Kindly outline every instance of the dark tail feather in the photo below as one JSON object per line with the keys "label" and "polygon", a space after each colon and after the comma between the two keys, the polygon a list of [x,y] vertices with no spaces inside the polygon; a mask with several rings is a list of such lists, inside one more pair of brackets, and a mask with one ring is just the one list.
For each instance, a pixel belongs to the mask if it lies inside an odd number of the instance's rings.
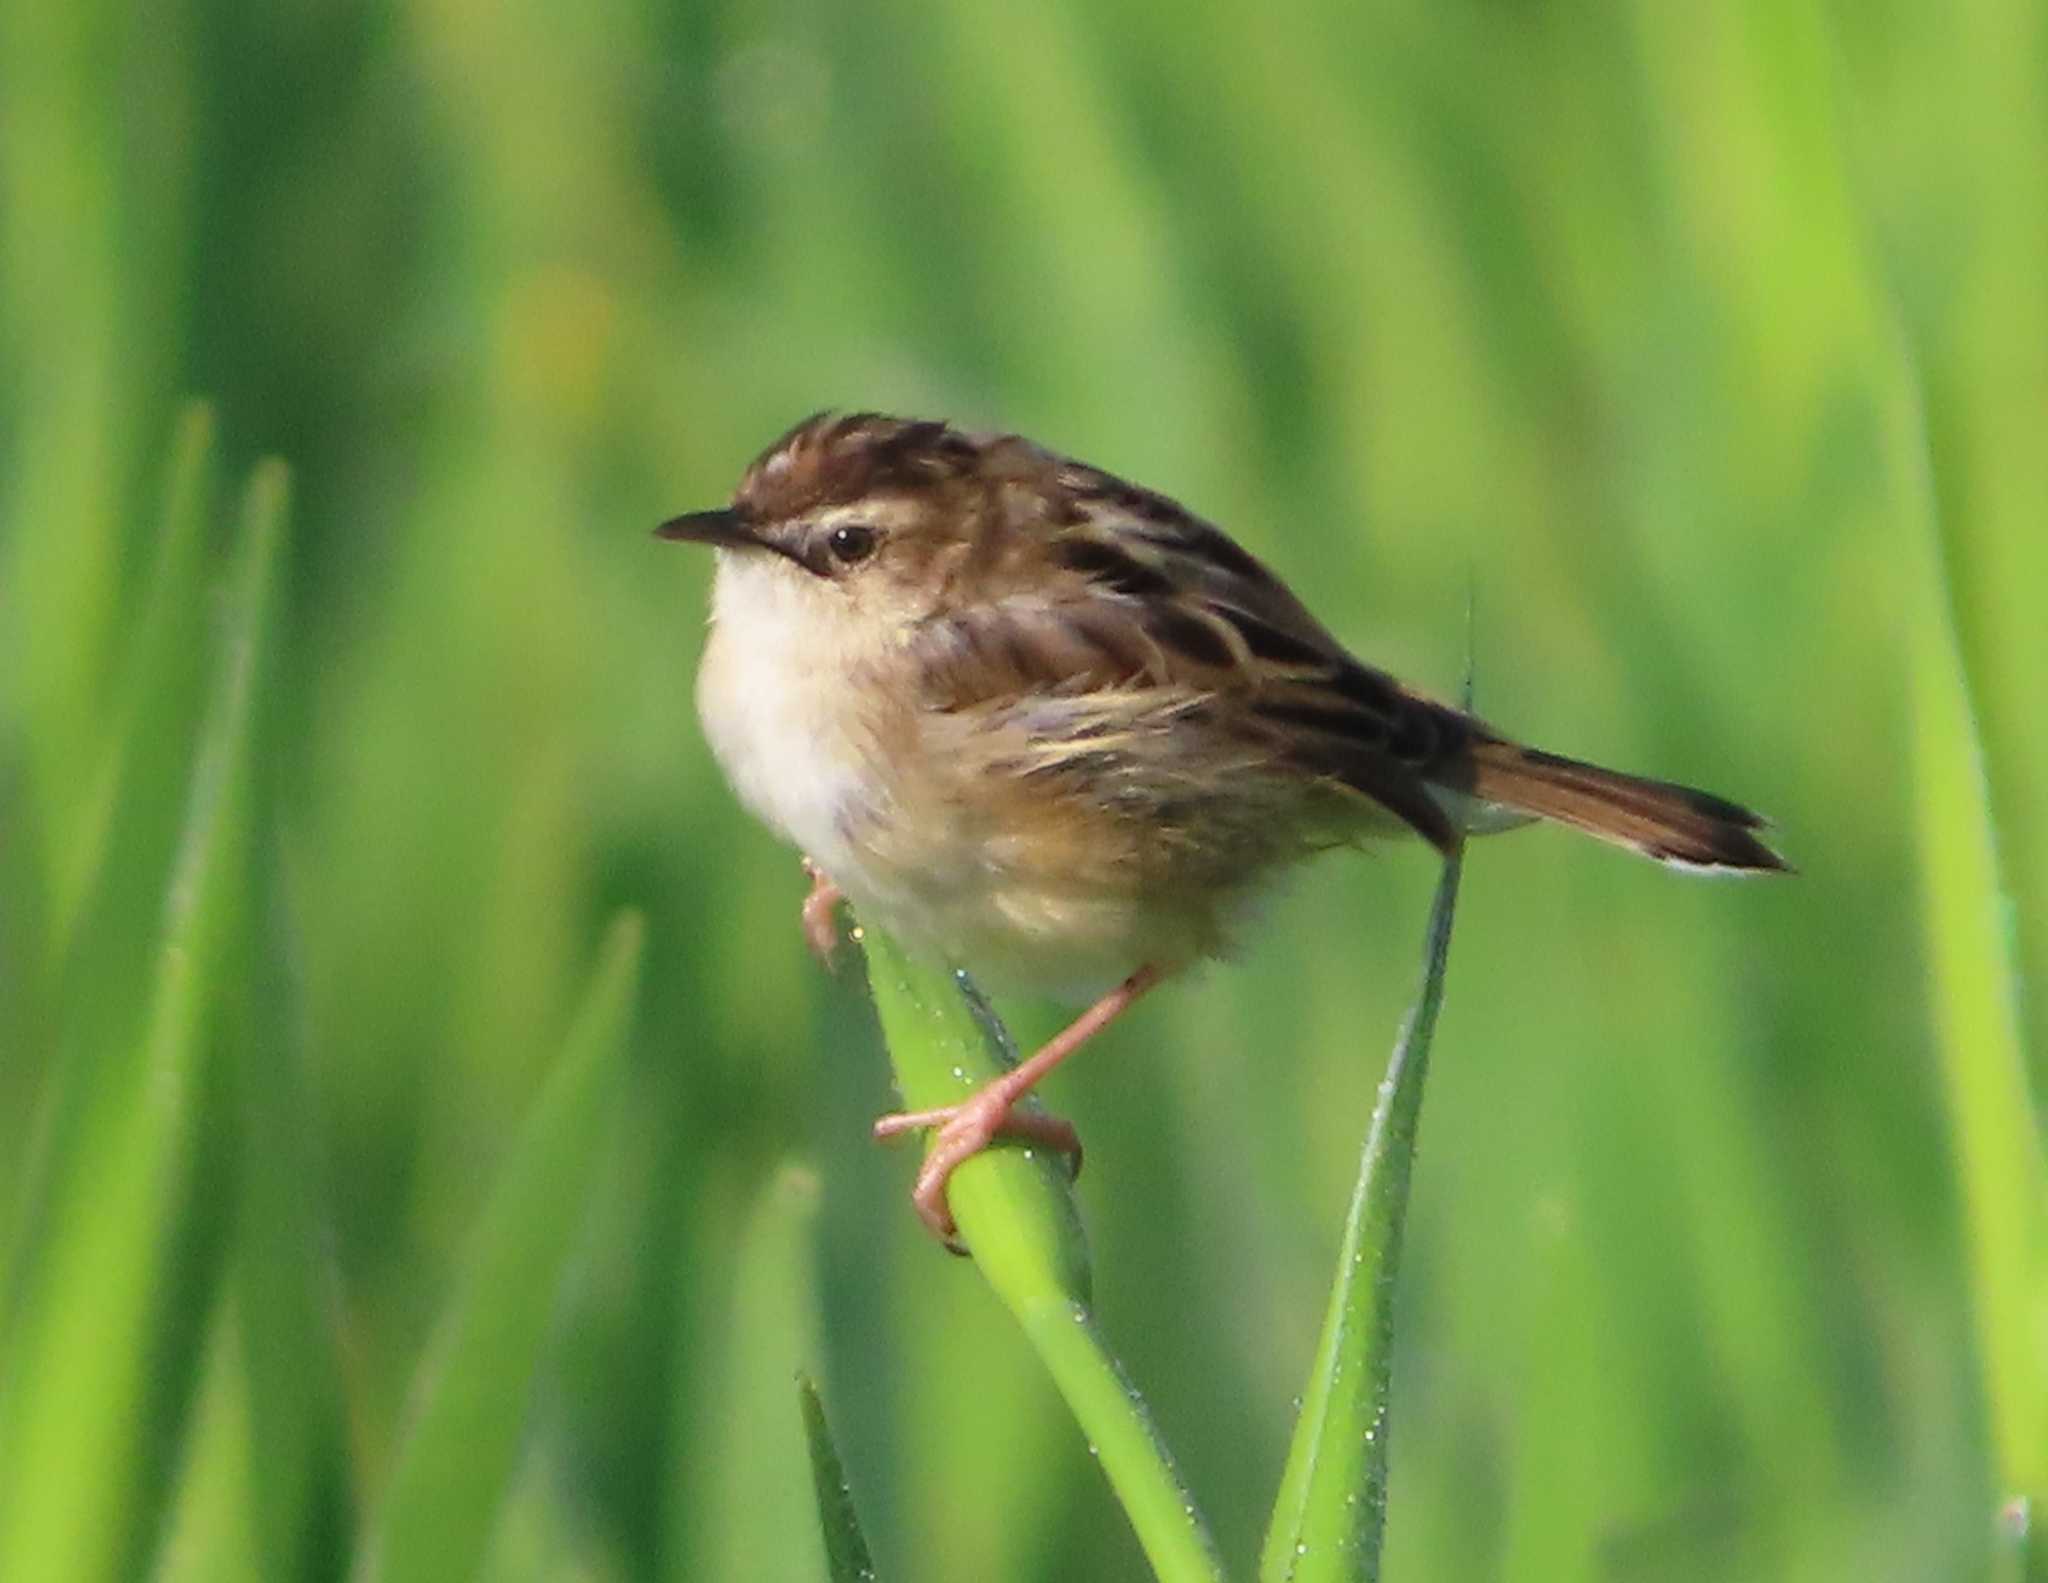
{"label": "dark tail feather", "polygon": [[1473,744],[1473,794],[1485,801],[1561,823],[1672,866],[1724,872],[1788,871],[1790,866],[1757,835],[1767,822],[1757,813],[1727,800],[1681,785],[1632,776],[1496,739]]}

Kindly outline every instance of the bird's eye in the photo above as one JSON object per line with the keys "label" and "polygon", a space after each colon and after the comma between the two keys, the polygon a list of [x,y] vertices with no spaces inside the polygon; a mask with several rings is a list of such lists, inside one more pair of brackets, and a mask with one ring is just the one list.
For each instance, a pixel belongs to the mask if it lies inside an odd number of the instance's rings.
{"label": "bird's eye", "polygon": [[827,540],[828,548],[836,560],[845,565],[855,564],[869,557],[878,545],[878,535],[874,529],[860,524],[844,524],[833,529]]}

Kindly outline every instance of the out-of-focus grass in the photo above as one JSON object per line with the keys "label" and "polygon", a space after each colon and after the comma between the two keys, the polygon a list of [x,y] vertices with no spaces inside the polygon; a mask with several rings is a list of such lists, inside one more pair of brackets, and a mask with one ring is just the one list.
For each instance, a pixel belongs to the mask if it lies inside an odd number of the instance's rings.
{"label": "out-of-focus grass", "polygon": [[528,1394],[521,1385],[532,1378],[615,1106],[642,951],[641,920],[629,914],[613,926],[556,1072],[543,1090],[467,1249],[463,1276],[422,1356],[401,1447],[359,1546],[351,1574],[359,1583],[396,1583],[476,1575],[487,1550],[492,1527],[518,1459]]}
{"label": "out-of-focus grass", "polygon": [[[1965,942],[1930,912],[1908,637],[1942,598],[1980,738],[2020,1002],[2010,1041],[2036,1121],[2048,1062],[2048,768],[2038,716],[2048,522],[2044,42],[2038,6],[1433,6],[654,7],[238,6],[26,0],[0,12],[0,1390],[0,1570],[41,1561],[25,1530],[88,1535],[63,1572],[334,1578],[404,1461],[409,1395],[616,911],[641,909],[648,943],[618,1111],[568,1263],[485,1568],[504,1576],[709,1576],[735,1533],[812,1516],[735,1509],[725,1389],[750,1208],[792,1153],[816,1173],[814,1357],[762,1362],[763,1476],[806,1494],[789,1371],[820,1364],[874,1549],[913,1576],[1128,1576],[1144,1564],[1052,1393],[975,1278],[930,1250],[864,1125],[888,1100],[883,1060],[843,990],[823,985],[791,925],[801,879],[720,787],[688,708],[707,567],[645,537],[665,513],[714,500],[769,434],[823,403],[882,405],[1015,426],[1181,494],[1302,585],[1335,631],[1426,685],[1456,677],[1474,566],[1493,718],[1559,748],[1712,785],[1776,814],[1802,878],[1773,888],[1691,885],[1544,831],[1472,852],[1409,1229],[1387,1577],[1984,1577],[2025,1402],[2025,1315],[1987,1344],[1975,1217],[1984,1143],[1945,1126],[1943,956]],[[1051,1101],[1083,1125],[1097,1304],[1231,1557],[1256,1549],[1322,1304],[1385,1027],[1400,1015],[1432,865],[1397,853],[1320,863],[1272,905],[1240,961],[1155,997],[1059,1076]],[[148,1120],[167,1156],[125,1149],[104,1120],[132,1098],[207,696],[233,622],[234,516],[211,493],[275,452],[296,479],[227,937],[192,1072]],[[67,1217],[128,1202],[151,1157],[189,1162],[170,1237],[93,1241]],[[142,1404],[106,1477],[79,1479],[112,1416],[45,1414],[54,1346],[103,1408],[118,1389]],[[1900,342],[1911,347],[1925,422],[1895,422]],[[189,392],[210,401],[216,461],[180,416]],[[1059,1012],[1002,1007],[1027,1043]]]}
{"label": "out-of-focus grass", "polygon": [[[274,601],[286,511],[285,475],[273,463],[253,477],[213,680],[185,797],[182,830],[163,879],[160,918],[145,987],[117,1020],[78,1010],[55,1080],[47,1145],[39,1155],[11,1289],[0,1426],[7,1499],[0,1516],[0,1576],[93,1579],[124,1576],[145,1544],[163,1488],[162,1467],[184,1368],[198,1363],[190,1325],[193,1289],[208,1277],[208,1219],[218,1211],[202,1177],[208,1048],[225,1001],[243,914],[258,703],[274,640]],[[182,503],[167,516],[167,540],[185,533]],[[179,556],[166,554],[161,570],[175,576]]]}
{"label": "out-of-focus grass", "polygon": [[792,1166],[775,1173],[746,1218],[730,1300],[730,1322],[697,1366],[702,1378],[692,1382],[706,1399],[705,1432],[678,1445],[676,1499],[695,1501],[691,1528],[680,1521],[673,1550],[693,1558],[668,1572],[673,1583],[698,1575],[823,1577],[829,1549],[816,1521],[808,1437],[789,1400],[794,1364],[808,1361],[818,1347],[819,1301],[811,1262],[820,1183],[808,1169]]}

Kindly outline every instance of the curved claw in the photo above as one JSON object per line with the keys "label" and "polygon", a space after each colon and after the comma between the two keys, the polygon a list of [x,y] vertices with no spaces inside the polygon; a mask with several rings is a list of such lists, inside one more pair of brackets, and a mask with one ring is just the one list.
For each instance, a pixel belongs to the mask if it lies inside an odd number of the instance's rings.
{"label": "curved claw", "polygon": [[807,945],[820,963],[830,971],[840,938],[836,910],[844,894],[807,856],[802,867],[813,883],[801,906],[801,924]]}
{"label": "curved claw", "polygon": [[1082,1147],[1073,1126],[1065,1120],[1036,1111],[1018,1112],[1012,1108],[1048,1073],[1162,980],[1162,971],[1148,963],[1110,991],[1028,1059],[995,1078],[957,1104],[930,1110],[885,1115],[874,1124],[873,1134],[879,1141],[921,1128],[937,1128],[912,1196],[920,1218],[953,1252],[961,1251],[947,1197],[947,1183],[957,1166],[1002,1136],[1019,1137],[1069,1155],[1078,1176]]}

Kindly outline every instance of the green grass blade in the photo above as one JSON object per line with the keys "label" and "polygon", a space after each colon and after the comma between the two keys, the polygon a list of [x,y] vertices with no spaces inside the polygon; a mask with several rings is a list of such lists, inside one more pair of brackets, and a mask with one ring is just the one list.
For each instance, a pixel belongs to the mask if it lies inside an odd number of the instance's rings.
{"label": "green grass blade", "polygon": [[199,1372],[196,1394],[150,1579],[152,1583],[274,1583],[288,1575],[267,1564],[257,1530],[262,1505],[254,1494],[261,1462],[273,1449],[252,1431],[246,1382],[241,1363],[235,1303],[226,1299],[216,1304]]}
{"label": "green grass blade", "polygon": [[826,1554],[827,1574],[832,1583],[873,1583],[877,1576],[840,1457],[835,1446],[817,1386],[808,1374],[799,1374],[798,1389]]}
{"label": "green grass blade", "polygon": [[[962,1165],[950,1185],[950,1204],[978,1269],[1011,1312],[1042,1359],[1095,1453],[1155,1572],[1166,1583],[1222,1578],[1215,1546],[1145,1408],[1103,1340],[1092,1314],[1088,1252],[1063,1165],[1037,1152],[1006,1147],[987,1151]],[[911,961],[885,935],[864,929],[873,994],[905,1104],[917,1110],[949,1104],[999,1074],[1012,1050],[1007,1035],[963,977]]]}
{"label": "green grass blade", "polygon": [[[27,1058],[5,1076],[36,1103],[8,1103],[14,1094],[0,1093],[0,1159],[24,1161],[0,1188],[10,1196],[0,1313],[14,1314],[17,1278],[43,1227],[51,1168],[102,1085],[92,1063],[113,1057],[118,1041],[79,1035],[50,1041],[42,1031],[53,1023],[77,1027],[62,997],[66,988],[104,1002],[110,979],[132,984],[158,941],[162,875],[175,858],[184,798],[208,693],[208,529],[215,517],[213,422],[207,407],[188,408],[172,446],[153,543],[151,572],[140,593],[140,610],[123,650],[111,719],[83,794],[47,826],[52,846],[40,882],[31,882],[27,842],[9,854],[19,866],[0,905],[30,909],[20,938],[37,942],[18,964],[18,993],[0,1000],[0,1038]],[[80,924],[94,917],[100,938],[80,940]],[[80,956],[89,959],[90,973],[78,970]]]}
{"label": "green grass blade", "polygon": [[2048,1316],[2048,1168],[2027,1058],[2010,902],[2002,874],[1983,734],[1957,628],[1958,585],[1952,575],[1923,379],[1915,349],[1902,325],[1892,326],[1895,376],[1884,413],[1915,556],[1907,651],[1913,799],[1921,878],[1921,948],[1928,964],[1930,1008],[1947,1101],[1947,1118],[1963,1216],[1962,1245],[1969,1267],[1978,1366],[1996,1506],[1994,1577],[2048,1583],[2048,1545],[2038,1531],[2048,1500]]}
{"label": "green grass blade", "polygon": [[1422,987],[1380,1087],[1346,1224],[1335,1282],[1262,1556],[1261,1577],[1268,1583],[1363,1583],[1378,1577],[1385,1518],[1395,1294],[1417,1131],[1430,1049],[1441,1002],[1461,866],[1456,854],[1445,862],[1428,925]]}
{"label": "green grass blade", "polygon": [[[2030,1508],[2036,1527],[2048,1510],[2048,1369],[2042,1339],[2048,1320],[2048,1184],[2021,1033],[2019,993],[1978,731],[1948,609],[1940,597],[1928,597],[1914,620],[1910,686],[1915,745],[1916,809],[1922,860],[1923,938],[1931,973],[1933,1011],[1965,1216],[1965,1242],[1973,1276],[1978,1343],[2000,1500]],[[2028,1579],[2048,1577],[2048,1542],[2023,1537]]]}
{"label": "green grass blade", "polygon": [[251,743],[287,505],[285,469],[270,463],[252,477],[229,616],[171,878],[138,1048],[94,1067],[101,1087],[64,1145],[53,1150],[41,1250],[24,1281],[0,1406],[0,1577],[93,1580],[121,1575],[142,1531],[152,1524],[150,1482],[176,1406],[151,1370],[174,1362],[160,1355],[182,1272],[173,1263],[192,1225],[191,1176],[196,1162],[205,1035],[224,989],[220,976],[243,885]]}
{"label": "green grass blade", "polygon": [[384,1496],[361,1545],[353,1575],[361,1583],[453,1583],[476,1575],[519,1454],[529,1395],[621,1082],[637,985],[643,930],[637,914],[625,914],[611,928],[559,1063],[540,1094],[471,1238],[462,1278],[442,1313],[413,1387],[409,1424]]}

